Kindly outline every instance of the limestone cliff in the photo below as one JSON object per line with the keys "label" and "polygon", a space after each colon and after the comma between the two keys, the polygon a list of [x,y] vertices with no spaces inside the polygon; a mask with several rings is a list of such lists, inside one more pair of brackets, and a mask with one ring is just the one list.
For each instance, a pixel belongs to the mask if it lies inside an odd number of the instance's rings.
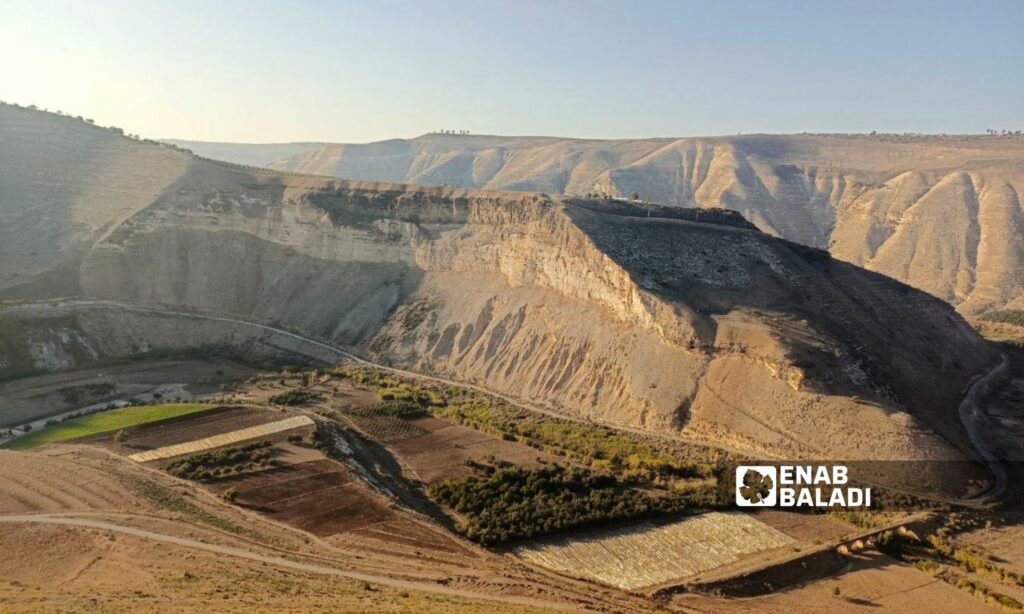
{"label": "limestone cliff", "polygon": [[[669,432],[775,454],[841,458],[941,458],[970,453],[955,410],[968,381],[996,360],[993,352],[946,303],[890,279],[833,259],[825,252],[770,237],[729,211],[631,206],[613,201],[344,181],[243,169],[190,157],[187,169],[148,204],[105,231],[82,255],[74,284],[84,297],[226,315],[306,333],[384,361],[478,383],[559,411],[616,424]],[[53,297],[29,278],[22,287]],[[40,232],[29,224],[18,232]]]}
{"label": "limestone cliff", "polygon": [[[1018,136],[928,137],[884,135],[793,135],[609,141],[524,137],[428,135],[419,138],[361,145],[313,145],[273,164],[277,169],[358,179],[576,195],[598,193],[627,198],[634,193],[655,202],[682,207],[723,207],[739,211],[765,232],[807,245],[829,249],[835,257],[893,277],[958,306],[964,313],[976,313],[999,307],[1024,308],[1024,211],[1020,198],[1024,185],[1024,139]],[[221,149],[210,149],[211,155],[224,155]]]}

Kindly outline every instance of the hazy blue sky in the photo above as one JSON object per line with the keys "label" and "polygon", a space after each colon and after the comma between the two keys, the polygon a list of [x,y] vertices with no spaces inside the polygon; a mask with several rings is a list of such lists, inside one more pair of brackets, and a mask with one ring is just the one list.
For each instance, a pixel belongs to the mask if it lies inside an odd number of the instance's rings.
{"label": "hazy blue sky", "polygon": [[400,2],[379,0],[356,2],[139,0],[74,2],[3,0],[0,9],[0,99],[86,115],[146,136],[254,142],[317,140],[358,142],[416,135],[438,128],[463,128],[478,133],[611,137],[678,136],[762,132],[851,131],[983,132],[986,128],[1024,129],[1024,1],[912,1],[614,2],[593,0]]}

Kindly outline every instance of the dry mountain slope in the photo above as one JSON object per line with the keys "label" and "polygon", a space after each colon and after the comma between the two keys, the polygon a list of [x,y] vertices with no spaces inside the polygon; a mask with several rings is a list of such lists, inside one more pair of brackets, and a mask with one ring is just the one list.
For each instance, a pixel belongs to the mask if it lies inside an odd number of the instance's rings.
{"label": "dry mountain slope", "polygon": [[358,145],[335,144],[300,151],[272,165],[276,169],[354,179],[579,195],[595,192],[625,197],[635,192],[652,201],[677,206],[723,207],[739,211],[766,232],[808,245],[829,249],[835,257],[892,276],[956,305],[967,314],[1002,307],[1024,308],[1024,213],[1020,196],[1024,187],[1024,139],[1020,137],[923,137],[799,135],[605,141],[530,137],[426,135],[420,138]]}
{"label": "dry mountain slope", "polygon": [[79,120],[0,104],[0,288],[11,295],[14,289],[30,280],[37,286],[49,285],[53,291],[67,291],[77,279],[77,267],[83,253],[112,228],[134,213],[148,205],[169,185],[182,175],[191,162],[186,154],[171,149],[128,140],[116,132],[96,127]]}
{"label": "dry mountain slope", "polygon": [[[185,173],[87,251],[78,270],[78,286],[85,297],[209,312],[291,328],[386,361],[481,384],[566,413],[778,453],[849,458],[946,457],[970,453],[955,408],[971,377],[997,361],[992,351],[947,304],[880,275],[829,258],[827,253],[761,234],[736,215],[725,211],[658,208],[646,212],[622,203],[512,193],[351,182],[237,168],[192,158]],[[26,224],[18,232],[29,234],[46,230]],[[74,151],[78,143],[70,132],[66,147]]]}

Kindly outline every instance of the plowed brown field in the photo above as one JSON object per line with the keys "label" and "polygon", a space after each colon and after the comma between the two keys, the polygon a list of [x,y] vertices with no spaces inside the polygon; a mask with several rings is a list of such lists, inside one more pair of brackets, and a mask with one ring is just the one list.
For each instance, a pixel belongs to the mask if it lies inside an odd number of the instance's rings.
{"label": "plowed brown field", "polygon": [[363,527],[374,523],[392,520],[395,514],[365,491],[365,487],[354,480],[353,476],[340,464],[327,460],[296,464],[220,480],[211,484],[211,488],[222,493],[233,487],[237,493],[235,502],[318,536],[326,536]]}

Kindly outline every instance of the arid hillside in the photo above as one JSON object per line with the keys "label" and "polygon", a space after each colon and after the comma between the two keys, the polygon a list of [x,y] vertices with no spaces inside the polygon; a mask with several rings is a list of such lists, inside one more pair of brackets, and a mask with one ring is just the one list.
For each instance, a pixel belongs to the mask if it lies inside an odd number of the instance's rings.
{"label": "arid hillside", "polygon": [[[90,225],[70,225],[68,254],[21,273],[18,286],[7,282],[0,298],[81,298],[219,315],[295,331],[385,362],[477,384],[562,413],[776,454],[849,458],[943,458],[971,453],[956,408],[970,379],[996,363],[997,357],[948,304],[881,275],[829,257],[828,253],[765,235],[733,213],[716,209],[640,208],[616,201],[346,181],[240,168],[192,157],[160,145],[137,142],[64,118],[4,107],[0,129],[5,159],[35,161],[30,172],[12,164],[0,169],[4,177],[31,177],[0,205],[9,217],[3,232],[20,238],[26,251],[60,227],[41,214],[17,216],[18,211],[52,211],[55,220],[97,220]],[[107,142],[109,159],[144,168],[135,175],[93,165],[96,141]],[[54,287],[52,272],[62,266],[73,272],[65,285]],[[80,197],[110,189],[117,215],[106,200]],[[48,343],[60,345],[63,335],[50,333]],[[126,177],[136,177],[130,185],[113,190]]]}
{"label": "arid hillside", "polygon": [[184,174],[191,161],[189,155],[170,149],[127,139],[117,132],[100,128],[76,119],[0,104],[0,288],[7,294],[16,296],[19,286],[30,280],[37,286],[49,285],[54,292],[73,292],[77,277],[77,267],[83,254],[113,228],[149,204],[168,186]]}
{"label": "arid hillside", "polygon": [[[1017,136],[925,137],[883,135],[792,135],[608,141],[529,137],[504,137],[433,134],[417,138],[358,145],[333,144],[298,152],[273,164],[273,168],[295,172],[331,175],[341,178],[575,195],[598,194],[629,198],[634,194],[652,202],[681,207],[723,207],[739,211],[763,231],[807,245],[828,249],[835,257],[893,277],[952,303],[967,314],[1024,305],[1024,218],[1020,197],[1024,184],[1024,138]],[[220,159],[244,161],[200,143],[188,143],[199,153]]]}

